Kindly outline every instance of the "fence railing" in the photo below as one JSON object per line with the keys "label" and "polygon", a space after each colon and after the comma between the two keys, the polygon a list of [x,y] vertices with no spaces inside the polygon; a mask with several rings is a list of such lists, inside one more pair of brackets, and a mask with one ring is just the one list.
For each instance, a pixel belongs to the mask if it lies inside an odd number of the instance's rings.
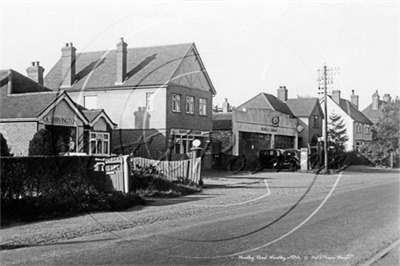
{"label": "fence railing", "polygon": [[133,170],[137,169],[138,167],[151,166],[155,166],[158,170],[164,174],[167,179],[172,181],[182,179],[187,179],[199,185],[201,178],[201,157],[197,158],[190,159],[177,161],[164,161],[154,160],[138,157],[132,157],[130,163],[130,165]]}

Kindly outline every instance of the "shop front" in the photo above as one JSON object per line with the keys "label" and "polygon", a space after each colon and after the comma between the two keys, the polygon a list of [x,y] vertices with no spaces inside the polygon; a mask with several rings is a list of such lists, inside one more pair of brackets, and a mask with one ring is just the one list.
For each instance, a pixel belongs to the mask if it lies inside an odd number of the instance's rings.
{"label": "shop front", "polygon": [[171,132],[171,139],[173,140],[174,146],[173,150],[174,149],[173,153],[176,154],[186,154],[190,152],[191,152],[191,148],[193,147],[193,144],[192,144],[195,139],[200,140],[200,144],[201,143],[199,147],[204,149],[209,141],[209,137],[210,133],[209,131],[191,130],[185,129],[171,129],[170,134]]}
{"label": "shop front", "polygon": [[232,118],[232,131],[235,136],[237,136],[238,141],[233,144],[232,155],[257,155],[259,151],[272,148],[283,148],[281,149],[297,148],[298,131],[296,131],[297,119],[291,118],[287,115],[282,113],[267,109],[255,109],[248,108],[245,110],[234,110]]}
{"label": "shop front", "polygon": [[[35,133],[43,129],[50,132],[52,149],[55,155],[73,155],[84,154],[96,156],[110,156],[110,130],[116,126],[108,117],[103,110],[87,110],[73,102],[67,94],[64,92],[51,98],[47,102],[43,100],[44,96],[40,93],[32,94],[26,94],[15,97],[9,98],[10,101],[14,101],[22,107],[21,102],[28,102],[36,105],[32,112],[27,113],[25,117],[21,117],[19,110],[15,110],[15,117],[10,110],[10,117],[1,120],[1,132],[7,140],[9,144],[14,150],[16,156],[25,156],[29,155],[29,143],[34,138]],[[21,121],[29,121],[30,127],[27,127],[26,122],[21,124]]]}

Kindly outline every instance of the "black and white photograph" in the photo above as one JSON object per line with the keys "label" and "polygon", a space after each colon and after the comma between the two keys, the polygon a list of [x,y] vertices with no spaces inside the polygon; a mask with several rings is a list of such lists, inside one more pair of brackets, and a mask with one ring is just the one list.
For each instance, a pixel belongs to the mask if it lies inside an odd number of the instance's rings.
{"label": "black and white photograph", "polygon": [[236,265],[391,266],[400,265],[400,3],[396,0],[381,1],[343,0],[176,1],[102,0],[68,1],[0,0],[0,93],[1,185],[0,265]]}

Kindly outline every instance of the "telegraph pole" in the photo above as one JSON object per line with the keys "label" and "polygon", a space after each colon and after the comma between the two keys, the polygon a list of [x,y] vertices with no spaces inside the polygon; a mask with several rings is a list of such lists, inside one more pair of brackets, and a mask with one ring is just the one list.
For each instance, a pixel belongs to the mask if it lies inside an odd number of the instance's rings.
{"label": "telegraph pole", "polygon": [[328,69],[326,65],[325,64],[322,70],[322,75],[318,79],[320,85],[323,85],[324,103],[324,116],[325,114],[324,123],[324,169],[325,167],[324,173],[329,173],[328,164],[328,120],[329,116],[327,112],[327,90],[328,84],[333,84],[333,77],[334,73],[328,75],[328,70],[329,72],[333,71],[337,71],[340,69],[336,68],[334,69],[332,68]]}
{"label": "telegraph pole", "polygon": [[328,146],[327,141],[328,143],[328,131],[327,133],[328,125],[327,127],[328,122],[327,103],[327,67],[328,66],[324,65],[323,73],[324,77],[324,111],[325,115],[324,124],[324,133],[325,131],[324,140],[324,159],[325,173],[329,173],[328,166]]}

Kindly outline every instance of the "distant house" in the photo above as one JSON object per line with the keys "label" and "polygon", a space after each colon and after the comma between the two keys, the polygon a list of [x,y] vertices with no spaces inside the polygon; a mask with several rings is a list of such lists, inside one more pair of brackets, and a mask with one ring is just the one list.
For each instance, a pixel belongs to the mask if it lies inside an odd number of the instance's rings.
{"label": "distant house", "polygon": [[378,122],[380,117],[381,117],[382,113],[383,106],[387,103],[393,102],[392,101],[390,94],[384,94],[383,98],[381,101],[377,90],[372,96],[372,103],[367,106],[362,112],[366,117],[367,117],[375,124]]}
{"label": "distant house", "polygon": [[[350,151],[355,150],[365,144],[372,140],[371,126],[373,125],[373,122],[360,111],[358,109],[358,104],[359,96],[354,94],[354,89],[351,97],[351,101],[346,100],[341,98],[340,90],[332,90],[332,95],[327,97],[327,108],[328,114],[324,116],[329,120],[330,115],[333,113],[340,115],[342,118],[347,130],[347,135],[349,139],[346,144],[346,150]],[[324,103],[324,98],[321,98],[320,101],[322,107]]]}
{"label": "distant house", "polygon": [[217,142],[221,142],[221,148],[226,154],[237,155],[256,155],[259,150],[273,148],[297,148],[298,133],[296,129],[297,121],[287,104],[271,94],[261,93],[233,109],[232,112],[224,113],[215,113],[213,116],[213,143]]}
{"label": "distant house", "polygon": [[50,131],[57,145],[56,149],[59,153],[72,152],[84,153],[95,156],[110,156],[110,136],[112,128],[116,126],[102,109],[89,110],[75,103],[68,95],[65,91],[52,91],[41,84],[43,80],[43,70],[38,62],[34,62],[32,66],[28,68],[28,72],[29,78],[11,69],[0,71],[1,86],[0,103],[0,131],[7,140],[13,154],[17,156],[24,156],[28,155],[29,142],[33,137],[35,133],[41,129],[46,129]]}
{"label": "distant house", "polygon": [[54,91],[62,89],[68,92],[73,100],[89,109],[96,108],[101,108],[105,110],[112,120],[119,124],[119,128],[114,130],[112,136],[112,152],[126,154],[134,152],[161,158],[173,154],[185,154],[189,152],[194,139],[200,139],[203,148],[209,141],[209,135],[212,130],[212,99],[216,92],[209,77],[194,43],[134,48],[128,48],[122,37],[115,50],[94,52],[76,53],[76,49],[71,43],[62,48],[62,56],[45,78],[44,84]]}
{"label": "distant house", "polygon": [[286,87],[282,86],[278,90],[278,98],[279,98],[286,103],[294,115],[294,116],[298,118],[298,123],[296,129],[298,132],[298,148],[307,148],[310,146],[317,146],[318,138],[322,136],[323,128],[323,122],[324,115],[318,98],[302,98],[288,99],[288,93]]}

